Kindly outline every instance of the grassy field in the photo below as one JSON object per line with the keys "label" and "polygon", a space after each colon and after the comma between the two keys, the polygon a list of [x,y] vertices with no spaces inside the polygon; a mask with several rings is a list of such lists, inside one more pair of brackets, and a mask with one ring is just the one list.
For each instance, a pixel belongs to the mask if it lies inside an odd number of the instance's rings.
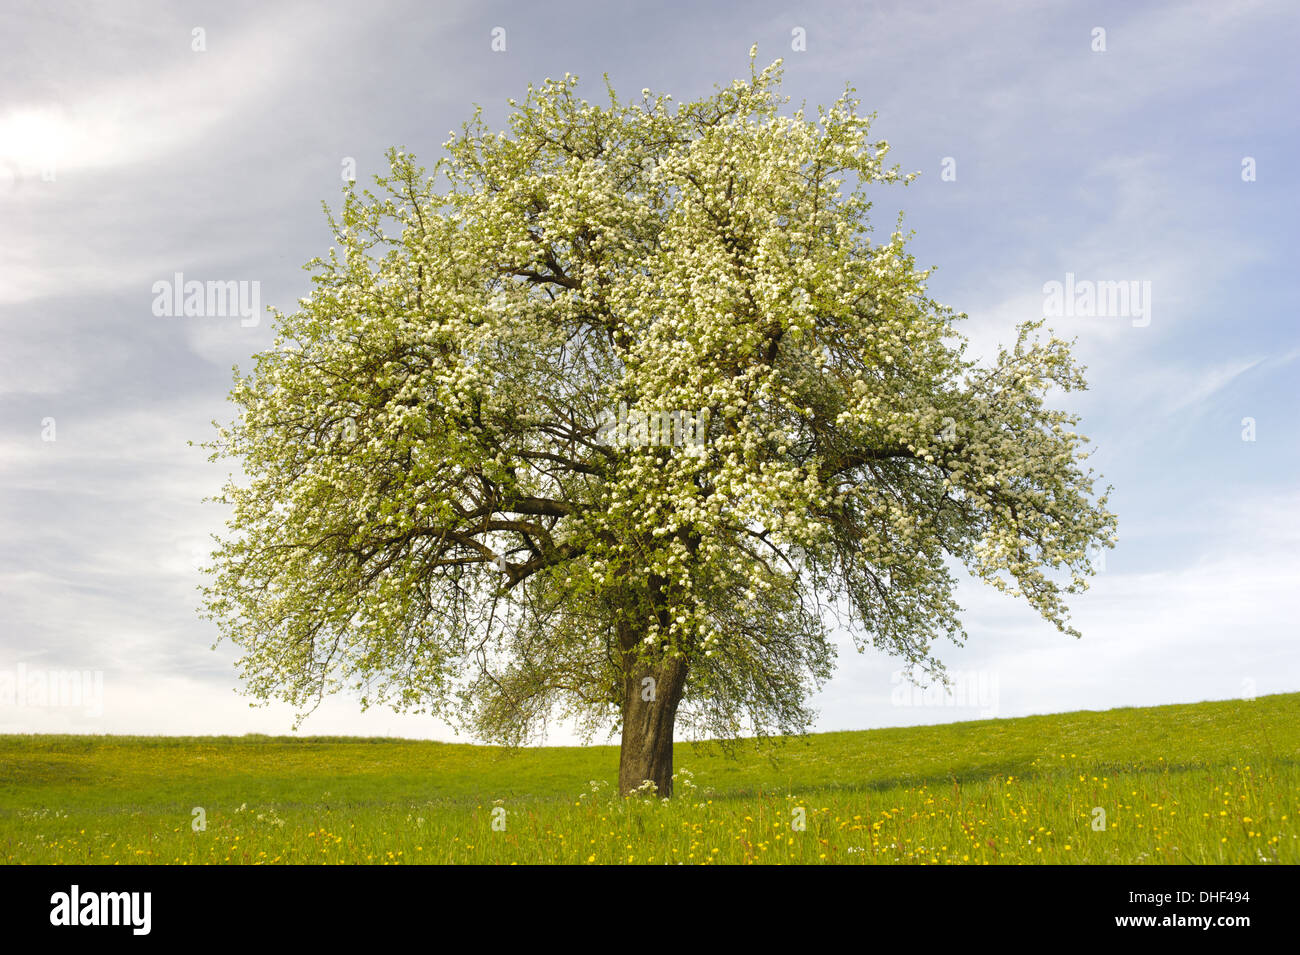
{"label": "grassy field", "polygon": [[611,747],[533,749],[514,752],[470,745],[351,738],[0,736],[0,859],[8,863],[1168,863],[1300,863],[1300,693],[1256,699],[816,735],[762,749],[747,743],[733,760],[712,748],[677,747],[678,795],[670,801],[614,796],[618,752]]}

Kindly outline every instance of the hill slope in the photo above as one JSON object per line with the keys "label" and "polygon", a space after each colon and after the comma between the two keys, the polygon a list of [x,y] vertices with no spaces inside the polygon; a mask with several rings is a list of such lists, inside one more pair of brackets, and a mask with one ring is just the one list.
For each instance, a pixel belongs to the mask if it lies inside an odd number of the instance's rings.
{"label": "hill slope", "polygon": [[1061,862],[1300,862],[1300,693],[1255,699],[815,735],[767,747],[744,742],[733,759],[711,747],[677,746],[679,800],[622,800],[609,794],[618,766],[614,747],[555,747],[512,752],[464,744],[347,738],[0,736],[0,860],[11,862],[667,862]]}

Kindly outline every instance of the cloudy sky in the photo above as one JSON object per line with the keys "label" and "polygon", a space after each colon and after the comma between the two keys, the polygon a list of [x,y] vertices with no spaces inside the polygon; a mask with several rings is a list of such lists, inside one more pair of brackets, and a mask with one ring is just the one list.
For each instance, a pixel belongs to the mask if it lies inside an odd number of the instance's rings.
{"label": "cloudy sky", "polygon": [[[196,613],[200,567],[225,514],[201,498],[216,491],[225,473],[186,441],[209,438],[212,418],[227,419],[231,369],[271,342],[270,318],[156,316],[153,283],[173,279],[259,283],[261,304],[289,308],[310,286],[301,265],[331,242],[320,202],[336,203],[348,162],[368,182],[389,146],[406,146],[429,165],[477,103],[495,123],[528,83],[576,72],[596,99],[604,72],[625,96],[650,86],[684,102],[746,73],[752,43],[763,63],[783,56],[792,101],[830,102],[851,82],[900,166],[921,178],[878,197],[878,226],[887,233],[901,207],[936,298],[970,315],[965,330],[979,354],[1008,339],[1016,322],[1043,315],[1047,282],[1126,281],[1151,290],[1142,314],[1056,316],[1054,331],[1077,340],[1093,388],[1075,399],[1120,520],[1120,543],[1073,614],[1083,640],[1063,636],[1018,603],[971,583],[961,591],[971,641],[941,653],[958,684],[946,701],[903,691],[892,659],[843,647],[838,673],[817,700],[825,730],[1230,698],[1300,690],[1300,518],[1296,251],[1300,15],[1288,2],[1120,3],[451,3],[8,3],[0,21],[0,677],[72,669],[103,672],[102,709],[0,699],[0,732],[288,733],[292,714],[280,706],[254,710],[236,693],[235,654]],[[321,707],[302,732],[455,738],[438,722],[359,708],[343,697]]]}

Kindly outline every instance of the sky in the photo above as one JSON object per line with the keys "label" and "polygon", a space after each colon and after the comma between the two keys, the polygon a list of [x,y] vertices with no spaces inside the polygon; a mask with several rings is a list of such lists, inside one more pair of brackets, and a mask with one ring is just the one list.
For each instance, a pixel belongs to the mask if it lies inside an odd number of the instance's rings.
{"label": "sky", "polygon": [[[938,649],[955,682],[949,694],[902,684],[897,660],[841,639],[838,672],[816,697],[817,730],[843,730],[1300,692],[1300,523],[1297,296],[1300,12],[1288,2],[1092,3],[311,3],[6,3],[0,9],[0,732],[289,734],[294,714],[282,705],[254,708],[237,691],[236,653],[197,612],[202,566],[226,512],[202,499],[218,490],[226,471],[188,443],[209,439],[212,419],[229,420],[231,372],[274,339],[270,315],[176,316],[156,307],[156,283],[183,279],[257,284],[260,305],[290,309],[311,287],[302,265],[331,244],[321,201],[337,205],[346,171],[369,183],[390,146],[406,147],[430,167],[476,104],[495,126],[528,84],[574,72],[593,101],[603,95],[602,74],[627,98],[647,87],[687,101],[748,74],[751,44],[761,65],[782,57],[791,105],[830,103],[851,83],[902,170],[920,178],[878,195],[874,222],[887,237],[901,208],[933,297],[969,316],[960,323],[978,357],[1013,339],[1015,324],[1050,312],[1050,283],[1137,282],[1130,309],[1060,310],[1048,322],[1088,367],[1089,392],[1070,395],[1119,518],[1119,544],[1072,612],[1083,639],[1062,635],[1026,606],[970,580],[960,586],[968,643]],[[338,696],[305,721],[300,733],[459,738],[437,719],[371,710]],[[87,674],[80,692],[55,701],[21,688],[69,671]],[[559,725],[548,742],[576,741]]]}

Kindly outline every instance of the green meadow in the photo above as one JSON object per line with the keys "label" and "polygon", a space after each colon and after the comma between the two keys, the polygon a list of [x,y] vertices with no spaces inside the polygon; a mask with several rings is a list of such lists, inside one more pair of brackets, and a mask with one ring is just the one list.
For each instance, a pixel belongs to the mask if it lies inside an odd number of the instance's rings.
{"label": "green meadow", "polygon": [[499,748],[395,739],[243,737],[0,736],[0,859],[8,863],[229,863],[739,864],[744,863],[1300,863],[1300,693],[1241,700],[813,735],[763,744],[747,741],[729,755],[713,745],[680,744],[676,749],[677,791],[672,800],[615,795],[618,754],[615,747]]}

